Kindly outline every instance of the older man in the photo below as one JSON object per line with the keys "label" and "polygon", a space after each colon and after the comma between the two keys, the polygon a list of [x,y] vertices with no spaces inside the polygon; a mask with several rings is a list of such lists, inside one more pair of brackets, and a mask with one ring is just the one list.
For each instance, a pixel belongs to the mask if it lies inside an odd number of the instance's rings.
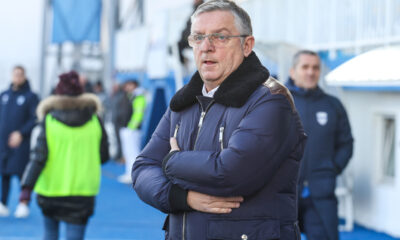
{"label": "older man", "polygon": [[269,77],[268,71],[263,67],[252,49],[254,44],[250,19],[247,13],[233,2],[225,0],[211,0],[199,6],[192,16],[191,34],[188,39],[190,45],[193,49],[198,71],[194,75],[189,83],[177,92],[149,142],[134,164],[132,175],[134,188],[142,200],[169,215],[164,225],[167,239],[284,239],[289,240],[299,239],[299,231],[297,225],[296,189],[299,165],[305,142],[305,136],[290,94],[285,87]]}
{"label": "older man", "polygon": [[301,118],[304,124],[305,131],[309,138],[305,150],[300,173],[299,189],[301,193],[299,204],[299,220],[301,229],[306,235],[308,240],[336,240],[339,238],[338,233],[338,224],[337,201],[334,191],[336,184],[336,176],[340,174],[346,166],[352,156],[353,144],[353,140],[350,126],[345,109],[338,99],[327,94],[318,87],[320,72],[320,60],[317,53],[307,50],[302,50],[295,54],[293,58],[293,63],[290,73],[290,78],[287,85],[293,96]]}

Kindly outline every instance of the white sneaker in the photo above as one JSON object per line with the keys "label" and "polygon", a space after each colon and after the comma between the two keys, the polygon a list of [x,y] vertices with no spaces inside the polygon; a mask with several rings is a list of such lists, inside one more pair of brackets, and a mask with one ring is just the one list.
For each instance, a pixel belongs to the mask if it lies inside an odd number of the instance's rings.
{"label": "white sneaker", "polygon": [[24,203],[19,203],[17,206],[16,210],[14,214],[15,217],[18,218],[27,218],[29,216],[30,212],[28,205]]}
{"label": "white sneaker", "polygon": [[132,180],[130,175],[128,174],[122,174],[124,175],[120,175],[117,179],[120,183],[128,184],[132,184]]}
{"label": "white sneaker", "polygon": [[0,217],[5,217],[9,216],[9,210],[4,204],[0,202]]}

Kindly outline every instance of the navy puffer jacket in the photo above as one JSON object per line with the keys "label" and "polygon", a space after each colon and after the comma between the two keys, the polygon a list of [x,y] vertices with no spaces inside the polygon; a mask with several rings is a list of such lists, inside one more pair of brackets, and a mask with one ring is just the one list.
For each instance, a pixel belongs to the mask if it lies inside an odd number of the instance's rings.
{"label": "navy puffer jacket", "polygon": [[[169,214],[165,227],[167,239],[285,239],[289,240],[300,239],[296,223],[297,217],[297,197],[296,193],[299,165],[305,142],[305,135],[290,94],[287,89],[275,80],[270,78],[268,72],[260,63],[253,52],[220,86],[212,99],[201,96],[203,82],[197,72],[188,84],[177,92],[149,142],[135,162],[132,174],[134,188],[141,199],[156,208]],[[186,203],[187,189],[216,196],[244,196],[244,201],[239,208],[228,214],[210,214],[191,210]],[[170,149],[169,138],[175,135],[181,151],[169,154]]]}
{"label": "navy puffer jacket", "polygon": [[[0,174],[22,176],[25,167],[29,160],[30,140],[31,133],[36,121],[35,111],[39,100],[37,95],[31,91],[28,79],[18,90],[14,90],[11,84],[9,89],[0,94]],[[10,134],[14,131],[18,131],[22,134],[23,140],[17,148],[10,148],[8,145],[8,141]]]}
{"label": "navy puffer jacket", "polygon": [[[292,94],[301,119],[308,138],[304,153],[300,170],[299,183],[299,192],[303,192],[303,187],[308,185],[310,197],[316,210],[320,215],[326,231],[331,240],[338,239],[338,220],[337,200],[335,195],[336,181],[336,176],[340,174],[346,167],[353,153],[353,138],[351,132],[351,127],[344,107],[341,102],[337,98],[326,93],[319,87],[311,90],[307,90],[297,87],[291,78],[286,84]],[[310,228],[312,228],[316,226],[304,226]]]}

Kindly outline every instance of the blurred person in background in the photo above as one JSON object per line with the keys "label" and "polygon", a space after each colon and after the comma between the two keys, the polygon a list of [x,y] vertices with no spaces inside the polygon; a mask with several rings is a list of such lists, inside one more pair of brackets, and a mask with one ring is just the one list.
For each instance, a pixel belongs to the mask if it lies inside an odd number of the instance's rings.
{"label": "blurred person in background", "polygon": [[35,146],[33,148],[30,160],[25,170],[21,183],[23,189],[20,195],[20,199],[29,200],[29,193],[33,188],[37,195],[37,202],[44,216],[44,240],[59,239],[59,222],[66,222],[66,239],[84,239],[84,234],[89,217],[94,213],[95,197],[99,193],[101,174],[101,164],[106,162],[109,158],[107,136],[98,114],[101,109],[101,104],[98,98],[93,94],[83,93],[83,89],[79,82],[77,73],[73,71],[60,75],[55,91],[55,95],[49,97],[40,102],[37,111],[38,118],[40,122],[40,129]]}
{"label": "blurred person in background", "polygon": [[[117,82],[113,83],[111,95],[109,101],[110,111],[109,109],[110,117],[113,126],[113,130],[115,137],[115,141],[114,142],[116,150],[114,156],[111,156],[118,162],[124,162],[122,155],[120,135],[119,134],[120,130],[124,125],[127,117],[125,117],[129,111],[130,106],[131,106],[121,84]],[[126,104],[128,110],[124,110]]]}
{"label": "blurred person in background", "polygon": [[299,239],[300,234],[297,222],[297,184],[298,172],[306,138],[289,91],[275,79],[269,78],[269,71],[264,68],[253,50],[255,40],[252,34],[251,20],[247,13],[232,1],[222,0],[210,0],[199,6],[192,16],[191,34],[188,39],[193,51],[198,71],[192,77],[189,83],[182,88],[174,95],[166,112],[158,125],[149,142],[137,158],[132,172],[133,186],[139,197],[148,204],[168,214],[163,228],[168,240],[185,239],[195,240],[214,239],[270,239],[293,240]]}
{"label": "blurred person in background", "polygon": [[[20,179],[29,160],[30,140],[31,133],[36,121],[35,111],[39,100],[36,94],[31,91],[29,83],[26,77],[24,67],[20,66],[14,66],[12,73],[12,82],[10,88],[0,94],[0,163],[1,185],[0,217],[4,217],[9,215],[9,210],[7,206],[10,188],[11,177],[15,175]],[[20,201],[14,214],[15,217],[22,218],[29,216],[28,201]]]}
{"label": "blurred person in background", "polygon": [[92,83],[89,81],[87,76],[85,75],[87,74],[82,73],[80,74],[79,75],[79,81],[81,85],[83,88],[84,92],[88,93],[92,93],[94,92]]}
{"label": "blurred person in background", "polygon": [[[185,27],[181,33],[181,36],[179,42],[178,40],[179,59],[181,63],[185,65],[187,60],[185,58],[183,53],[184,49],[189,49],[190,47],[187,40],[191,32],[191,22],[190,18],[189,18],[186,23]],[[203,3],[205,1],[201,0],[193,0],[193,13],[197,8],[197,7]]]}
{"label": "blurred person in background", "polygon": [[130,79],[125,82],[124,86],[123,86],[126,98],[120,107],[125,117],[122,122],[123,127],[120,129],[121,147],[122,152],[125,162],[125,173],[118,177],[119,182],[128,184],[132,183],[131,174],[132,166],[136,158],[140,152],[141,146],[141,128],[143,120],[145,110],[146,106],[146,98],[144,94],[144,89],[140,88],[137,80]]}
{"label": "blurred person in background", "polygon": [[99,79],[98,82],[97,80],[93,86],[93,93],[96,94],[97,98],[98,96],[100,100],[103,104],[104,103],[107,97],[107,95],[104,89],[102,82]]}
{"label": "blurred person in background", "polygon": [[306,50],[302,50],[294,55],[292,67],[290,70],[290,77],[287,85],[293,96],[307,135],[308,139],[302,161],[299,180],[299,219],[302,232],[304,232],[308,240],[338,240],[338,218],[337,199],[335,195],[336,178],[344,169],[348,163],[352,155],[353,147],[353,140],[349,121],[345,110],[339,99],[325,93],[318,85],[321,68],[321,63],[318,55],[314,52]]}
{"label": "blurred person in background", "polygon": [[102,82],[103,81],[97,80],[93,86],[93,92],[99,99],[102,105],[103,109],[103,110],[100,116],[103,121],[105,121],[105,117],[107,113],[108,109],[109,111],[108,100],[109,100],[107,94],[104,89]]}

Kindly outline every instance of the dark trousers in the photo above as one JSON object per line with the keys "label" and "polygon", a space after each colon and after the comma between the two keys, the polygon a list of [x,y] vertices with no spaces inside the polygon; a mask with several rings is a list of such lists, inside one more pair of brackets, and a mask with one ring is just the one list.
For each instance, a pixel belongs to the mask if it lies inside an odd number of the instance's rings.
{"label": "dark trousers", "polygon": [[[58,240],[59,238],[59,226],[60,222],[59,221],[49,217],[44,216],[44,228],[45,226],[44,240]],[[86,224],[76,224],[66,223],[66,240],[83,240],[84,238],[85,231],[86,227]]]}
{"label": "dark trousers", "polygon": [[[11,175],[1,175],[1,202],[3,205],[7,205],[8,201],[10,188],[11,182]],[[21,180],[21,176],[18,176],[19,180]]]}
{"label": "dark trousers", "polygon": [[322,221],[320,216],[316,210],[312,201],[309,197],[307,198],[301,198],[299,202],[299,220],[301,232],[305,234],[308,240],[330,240],[325,229]]}

